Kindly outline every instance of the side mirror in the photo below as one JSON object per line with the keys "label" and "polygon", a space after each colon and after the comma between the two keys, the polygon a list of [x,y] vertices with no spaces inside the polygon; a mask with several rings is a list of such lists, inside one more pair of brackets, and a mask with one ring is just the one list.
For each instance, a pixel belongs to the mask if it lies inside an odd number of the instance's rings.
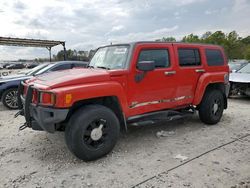
{"label": "side mirror", "polygon": [[155,69],[155,62],[153,61],[140,61],[137,65],[137,69],[141,71],[148,72],[146,71],[151,71]]}

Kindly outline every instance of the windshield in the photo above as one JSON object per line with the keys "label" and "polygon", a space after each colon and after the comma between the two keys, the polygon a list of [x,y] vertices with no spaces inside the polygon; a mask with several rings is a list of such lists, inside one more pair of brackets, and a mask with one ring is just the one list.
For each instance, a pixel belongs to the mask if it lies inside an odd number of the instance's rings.
{"label": "windshield", "polygon": [[98,68],[109,69],[113,70],[114,69],[124,69],[128,54],[129,46],[109,46],[111,47],[107,47],[101,48],[97,51],[89,64],[89,67]]}
{"label": "windshield", "polygon": [[236,71],[240,69],[243,65],[244,67],[244,64],[236,63],[232,64],[229,64],[230,71],[231,70]]}
{"label": "windshield", "polygon": [[250,75],[250,63],[247,64],[247,65],[242,68],[237,72],[241,73],[249,73]]}
{"label": "windshield", "polygon": [[49,64],[43,64],[39,65],[35,67],[25,74],[28,75],[33,75],[41,69],[47,66]]}

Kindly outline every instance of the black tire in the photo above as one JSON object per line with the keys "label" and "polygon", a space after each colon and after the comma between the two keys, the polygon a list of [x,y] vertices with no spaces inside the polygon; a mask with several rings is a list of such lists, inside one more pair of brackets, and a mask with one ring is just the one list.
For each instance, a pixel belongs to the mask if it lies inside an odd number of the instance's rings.
{"label": "black tire", "polygon": [[3,92],[2,99],[2,101],[3,105],[9,109],[13,110],[18,109],[18,103],[17,98],[18,88],[11,88]]}
{"label": "black tire", "polygon": [[[66,143],[71,152],[77,157],[85,161],[89,161],[98,159],[107,154],[112,150],[116,143],[119,137],[120,130],[120,126],[119,121],[117,117],[112,110],[104,106],[100,105],[89,105],[84,107],[83,107],[74,113],[71,117],[65,130],[65,137]],[[102,133],[100,138],[98,140],[98,133],[100,133],[100,129]]]}
{"label": "black tire", "polygon": [[208,90],[203,97],[203,98],[199,107],[199,116],[201,121],[206,124],[211,125],[215,124],[219,122],[222,116],[224,109],[224,105],[225,101],[224,100],[223,93],[219,90],[214,89],[212,90]]}

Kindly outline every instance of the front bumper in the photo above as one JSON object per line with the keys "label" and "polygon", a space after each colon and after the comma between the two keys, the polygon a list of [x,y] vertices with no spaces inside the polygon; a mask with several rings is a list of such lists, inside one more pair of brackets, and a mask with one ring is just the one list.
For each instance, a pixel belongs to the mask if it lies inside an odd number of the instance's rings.
{"label": "front bumper", "polygon": [[[57,129],[57,125],[65,120],[68,114],[69,110],[70,109],[59,109],[51,107],[45,107],[34,104],[31,102],[32,96],[32,91],[33,89],[30,85],[25,99],[20,93],[19,95],[19,99],[22,105],[18,105],[23,107],[22,108],[23,114],[25,117],[27,126],[32,128],[34,130],[42,130],[46,131],[50,133],[54,133]],[[22,94],[22,91],[18,91],[21,92]]]}
{"label": "front bumper", "polygon": [[31,104],[30,107],[30,117],[32,118],[31,123],[31,128],[35,130],[39,130],[39,128],[41,128],[40,130],[44,130],[50,133],[54,133],[56,130],[56,124],[57,124],[64,121],[66,118],[69,110],[67,109],[61,109],[49,108],[38,106]]}

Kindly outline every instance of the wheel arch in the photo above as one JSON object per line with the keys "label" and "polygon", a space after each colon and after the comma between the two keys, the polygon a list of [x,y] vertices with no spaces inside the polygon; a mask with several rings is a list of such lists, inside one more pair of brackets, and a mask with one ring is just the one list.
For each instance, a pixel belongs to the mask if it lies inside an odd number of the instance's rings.
{"label": "wheel arch", "polygon": [[80,109],[82,107],[87,105],[98,104],[107,107],[113,111],[119,120],[122,132],[127,130],[127,127],[125,117],[120,103],[118,97],[114,96],[103,96],[105,97],[100,97],[88,99],[80,100],[75,102],[71,107],[69,111],[66,119],[65,122],[68,122],[73,113]]}
{"label": "wheel arch", "polygon": [[203,91],[204,92],[200,92],[200,94],[201,96],[199,101],[197,105],[198,105],[198,107],[201,102],[206,92],[213,90],[218,90],[222,92],[224,100],[224,109],[227,109],[228,104],[227,103],[226,88],[225,84],[220,82],[215,82],[217,83],[209,83]]}

